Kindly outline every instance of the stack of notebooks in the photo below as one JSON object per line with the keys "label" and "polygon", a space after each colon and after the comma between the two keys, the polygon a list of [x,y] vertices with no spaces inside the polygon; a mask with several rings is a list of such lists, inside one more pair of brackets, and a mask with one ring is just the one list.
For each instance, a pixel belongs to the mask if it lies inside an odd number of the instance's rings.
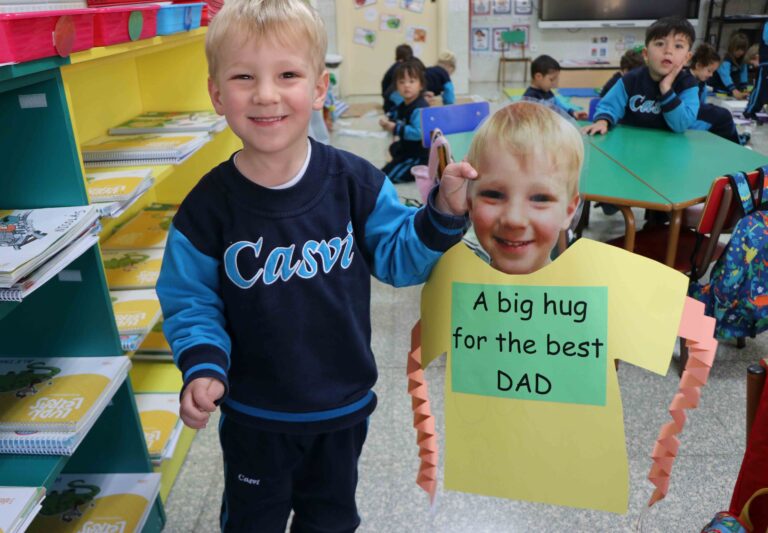
{"label": "stack of notebooks", "polygon": [[174,393],[146,393],[144,394],[136,394],[135,398],[149,454],[154,465],[160,465],[163,461],[171,458],[174,452],[184,425],[179,416],[179,395]]}
{"label": "stack of notebooks", "polygon": [[53,484],[45,499],[41,510],[29,529],[29,533],[78,533],[105,532],[138,533],[142,531],[151,509],[158,495],[160,486],[160,474],[149,473],[120,474],[67,474],[59,476]]}
{"label": "stack of notebooks", "polygon": [[96,205],[102,217],[117,217],[121,214],[140,198],[142,194],[150,188],[154,182],[151,168],[139,167],[134,169],[114,171],[94,170],[86,172],[86,186],[88,195],[92,204]]}
{"label": "stack of notebooks", "polygon": [[98,220],[100,211],[94,206],[69,207],[13,210],[15,211],[0,211],[0,301],[20,301],[53,277],[97,242],[100,228]]}
{"label": "stack of notebooks", "polygon": [[140,290],[132,290],[110,291],[110,295],[121,343],[122,349],[127,352],[135,351],[141,344],[147,335],[161,317],[160,305],[154,289],[142,289]]}
{"label": "stack of notebooks", "polygon": [[205,132],[192,132],[188,133],[154,133],[123,135],[105,135],[92,140],[81,146],[82,155],[85,167],[101,167],[158,165],[179,164],[189,158],[193,153],[210,140],[209,134]]}
{"label": "stack of notebooks", "polygon": [[161,318],[146,336],[134,355],[134,359],[141,360],[166,361],[173,361],[173,357],[171,348],[166,339],[163,333],[163,321]]}
{"label": "stack of notebooks", "polygon": [[110,401],[115,392],[124,381],[130,367],[130,361],[126,356],[113,357],[16,358],[0,358],[0,453],[59,455],[71,455],[88,432]]}
{"label": "stack of notebooks", "polygon": [[6,487],[0,486],[0,533],[24,533],[41,508],[41,502],[45,494],[45,487]]}
{"label": "stack of notebooks", "polygon": [[110,135],[127,135],[143,133],[168,133],[191,132],[203,132],[212,133],[219,132],[225,129],[227,125],[225,117],[217,115],[214,111],[193,111],[189,112],[167,111],[160,111],[156,112],[145,112],[119,125],[108,130]]}

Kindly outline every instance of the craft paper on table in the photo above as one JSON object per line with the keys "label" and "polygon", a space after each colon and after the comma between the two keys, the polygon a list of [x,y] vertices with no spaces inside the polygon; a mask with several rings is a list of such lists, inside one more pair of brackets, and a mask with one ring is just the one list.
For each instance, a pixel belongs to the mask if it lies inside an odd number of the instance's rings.
{"label": "craft paper on table", "polygon": [[472,7],[473,5],[473,15],[489,15],[491,11],[491,0],[473,0]]}
{"label": "craft paper on table", "polygon": [[485,27],[476,27],[472,29],[472,51],[489,51],[489,29]]}
{"label": "craft paper on table", "polygon": [[380,29],[387,31],[402,31],[402,17],[398,15],[388,14],[382,14],[380,22]]}
{"label": "craft paper on table", "polygon": [[[617,358],[663,375],[668,369],[687,292],[687,277],[661,264],[606,244],[580,238],[555,261],[530,275],[514,276],[496,271],[460,242],[439,260],[422,292],[421,317],[421,354],[423,367],[442,354],[447,353],[445,401],[445,488],[478,494],[624,513],[628,503],[628,470],[620,393],[613,360]],[[485,353],[473,349],[485,335]],[[584,390],[577,390],[580,379]]]}
{"label": "craft paper on table", "polygon": [[361,8],[366,6],[375,4],[377,0],[354,0],[355,9],[356,8]]}
{"label": "craft paper on table", "polygon": [[510,27],[498,27],[493,29],[493,51],[509,50],[509,46],[503,43],[501,34],[506,31],[510,31]]}
{"label": "craft paper on table", "polygon": [[406,10],[418,13],[422,13],[424,10],[424,0],[400,0],[400,8]]}
{"label": "craft paper on table", "polygon": [[356,27],[354,32],[353,39],[354,43],[362,45],[373,48],[376,42],[376,32],[374,31],[359,27]]}
{"label": "craft paper on table", "polygon": [[425,43],[427,39],[427,28],[419,26],[409,26],[406,31],[406,40],[413,43]]}
{"label": "craft paper on table", "polygon": [[503,14],[511,14],[512,9],[511,0],[492,0],[492,10],[494,15]]}

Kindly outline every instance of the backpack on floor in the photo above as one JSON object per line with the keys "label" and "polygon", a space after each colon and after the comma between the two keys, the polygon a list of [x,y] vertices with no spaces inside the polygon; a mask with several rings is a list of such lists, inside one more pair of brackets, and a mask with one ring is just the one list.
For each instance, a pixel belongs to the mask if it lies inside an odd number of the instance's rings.
{"label": "backpack on floor", "polygon": [[714,266],[707,284],[692,283],[688,294],[706,305],[706,314],[716,319],[715,336],[719,339],[754,336],[768,329],[768,167],[759,168],[759,195],[756,209],[751,190],[745,174],[741,172],[729,176],[734,193],[740,201],[743,214],[734,228],[731,239],[723,253]]}

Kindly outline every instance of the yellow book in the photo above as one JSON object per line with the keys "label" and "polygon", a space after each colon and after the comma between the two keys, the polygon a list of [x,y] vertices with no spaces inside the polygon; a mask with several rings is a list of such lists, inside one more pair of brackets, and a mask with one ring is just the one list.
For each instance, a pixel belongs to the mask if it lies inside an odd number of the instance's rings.
{"label": "yellow book", "polygon": [[32,533],[57,533],[108,532],[134,533],[142,530],[151,509],[158,495],[161,475],[153,473],[141,473],[137,474],[67,474],[59,476],[52,485],[43,503],[42,509],[28,531]]}
{"label": "yellow book", "polygon": [[125,224],[115,231],[101,247],[105,250],[118,250],[152,248],[164,248],[171,222],[179,207],[177,206],[162,204],[152,204],[139,213]]}
{"label": "yellow book", "polygon": [[120,335],[145,334],[153,327],[161,315],[161,308],[154,289],[110,291],[115,318]]}
{"label": "yellow book", "polygon": [[24,431],[75,432],[88,422],[93,412],[110,400],[107,393],[124,379],[131,364],[127,357],[63,357],[59,358],[26,358],[0,359],[0,432]]}
{"label": "yellow book", "polygon": [[[164,354],[170,356],[173,352],[162,331],[163,323],[162,317],[147,335],[142,343],[138,348],[138,352],[149,354]],[[150,357],[154,360],[158,357]]]}
{"label": "yellow book", "polygon": [[116,166],[179,163],[207,142],[210,138],[206,132],[196,132],[194,133],[151,133],[132,135],[106,135],[91,140],[81,146],[83,159],[86,166]]}
{"label": "yellow book", "polygon": [[0,488],[0,533],[22,533],[27,530],[32,520],[41,508],[41,502],[45,494],[45,487],[22,487],[4,486]]}
{"label": "yellow book", "polygon": [[152,168],[138,167],[134,169],[118,171],[100,171],[92,170],[86,171],[86,187],[91,203],[125,201],[131,199],[147,182],[151,182],[152,176]]}
{"label": "yellow book", "polygon": [[130,289],[151,288],[155,287],[161,268],[164,249],[137,249],[133,250],[114,251],[108,250],[104,252],[102,258],[108,285],[110,289]]}
{"label": "yellow book", "polygon": [[159,462],[165,455],[169,455],[167,448],[180,421],[179,412],[179,395],[172,393],[162,393],[160,394],[136,394],[135,398],[149,454],[153,462]]}

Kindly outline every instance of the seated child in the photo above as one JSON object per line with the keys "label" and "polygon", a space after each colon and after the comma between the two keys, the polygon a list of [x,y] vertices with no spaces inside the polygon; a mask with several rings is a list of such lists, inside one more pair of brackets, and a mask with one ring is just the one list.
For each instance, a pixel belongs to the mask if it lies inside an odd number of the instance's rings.
{"label": "seated child", "polygon": [[698,88],[695,78],[684,68],[691,56],[691,48],[695,38],[695,30],[687,19],[676,17],[666,17],[656,21],[646,30],[645,45],[643,52],[647,65],[633,70],[622,77],[598,104],[593,124],[582,129],[587,134],[604,134],[618,123],[650,128],[664,129],[682,133],[695,122],[699,108]]}
{"label": "seated child", "polygon": [[757,57],[758,67],[754,88],[749,97],[748,104],[744,112],[745,118],[756,118],[756,114],[761,111],[766,103],[768,103],[768,23],[763,24],[759,45],[759,49]]}
{"label": "seated child", "polygon": [[632,48],[624,53],[620,60],[620,71],[615,73],[606,83],[603,87],[600,93],[600,98],[604,97],[617,81],[628,72],[636,68],[643,66],[645,62],[641,51]]}
{"label": "seated child", "polygon": [[748,80],[748,85],[755,85],[760,62],[759,55],[759,44],[752,44],[747,50],[744,57],[744,62],[747,66]]}
{"label": "seated child", "polygon": [[748,82],[748,78],[747,65],[744,59],[749,43],[748,39],[745,34],[738,32],[731,35],[728,46],[725,58],[711,80],[710,85],[718,92],[725,93],[739,99],[745,99],[748,95],[746,89]]}
{"label": "seated child", "polygon": [[391,101],[390,96],[396,92],[394,80],[394,74],[397,67],[404,61],[411,59],[413,56],[412,48],[407,44],[402,44],[397,46],[395,51],[396,59],[394,63],[388,68],[381,81],[381,87],[383,102],[383,106],[385,113],[395,107],[400,101]]}
{"label": "seated child", "polygon": [[575,118],[582,120],[588,117],[587,111],[578,111],[564,102],[553,93],[552,89],[558,87],[559,74],[561,69],[559,64],[553,57],[546,55],[540,55],[531,62],[531,86],[524,92],[523,97],[539,100],[548,105],[553,105],[557,107]]}
{"label": "seated child", "polygon": [[394,184],[413,180],[410,170],[413,166],[426,164],[428,160],[428,149],[422,145],[421,114],[421,109],[429,106],[423,95],[425,84],[425,70],[422,62],[416,58],[412,58],[401,63],[395,71],[396,90],[403,98],[403,102],[390,110],[386,117],[382,118],[379,122],[382,128],[393,133],[397,139],[390,145],[389,150],[392,160],[381,169]]}
{"label": "seated child", "polygon": [[738,144],[742,144],[730,111],[722,107],[707,103],[707,87],[706,83],[717,69],[720,61],[720,57],[712,46],[703,42],[696,50],[691,60],[690,67],[690,72],[699,81],[699,88],[700,106],[697,119],[691,127],[693,129],[706,130]]}
{"label": "seated child", "polygon": [[455,70],[456,62],[455,54],[447,50],[439,54],[437,64],[426,69],[426,90],[425,97],[431,104],[432,98],[442,95],[442,103],[445,105],[450,105],[455,103],[455,94],[451,76]]}
{"label": "seated child", "polygon": [[527,274],[536,271],[550,262],[550,255],[556,244],[561,230],[567,230],[579,204],[578,182],[584,155],[583,140],[577,128],[547,106],[525,100],[504,107],[492,115],[475,134],[466,160],[479,175],[469,186],[468,193],[470,219],[479,247],[466,242],[476,253],[497,269],[508,274]]}

